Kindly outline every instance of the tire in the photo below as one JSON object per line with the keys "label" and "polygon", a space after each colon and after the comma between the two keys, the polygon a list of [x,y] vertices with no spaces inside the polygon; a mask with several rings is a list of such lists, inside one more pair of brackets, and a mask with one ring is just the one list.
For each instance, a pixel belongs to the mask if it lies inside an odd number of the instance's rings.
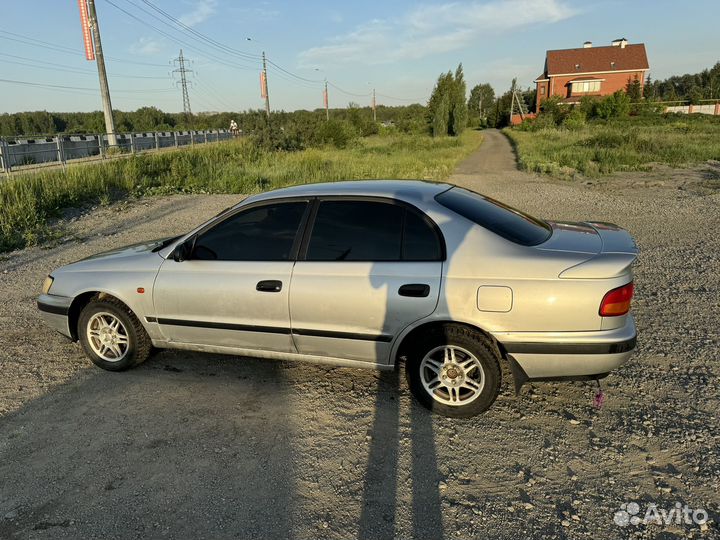
{"label": "tire", "polygon": [[117,299],[110,297],[101,298],[95,296],[81,311],[78,323],[78,336],[85,353],[96,366],[109,371],[123,371],[142,363],[150,354],[152,346],[151,340],[140,322],[130,309]]}
{"label": "tire", "polygon": [[501,373],[497,348],[482,334],[469,328],[458,325],[445,325],[433,329],[420,335],[407,349],[405,369],[407,381],[412,394],[425,408],[444,416],[458,418],[468,418],[482,413],[493,404],[499,393],[501,385]]}

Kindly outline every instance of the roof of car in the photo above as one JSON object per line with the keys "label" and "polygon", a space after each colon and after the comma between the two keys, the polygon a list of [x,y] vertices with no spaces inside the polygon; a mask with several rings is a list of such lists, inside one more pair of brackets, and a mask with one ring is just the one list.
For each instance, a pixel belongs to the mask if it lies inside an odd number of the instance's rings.
{"label": "roof of car", "polygon": [[253,201],[287,197],[317,196],[336,195],[388,197],[406,200],[426,200],[452,187],[450,184],[413,180],[364,180],[360,181],[346,181],[306,184],[302,184],[265,192],[251,197]]}

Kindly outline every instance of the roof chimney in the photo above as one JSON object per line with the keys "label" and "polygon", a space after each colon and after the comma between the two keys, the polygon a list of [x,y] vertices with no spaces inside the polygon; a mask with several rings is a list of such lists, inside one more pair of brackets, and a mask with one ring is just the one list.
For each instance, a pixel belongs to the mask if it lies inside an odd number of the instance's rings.
{"label": "roof chimney", "polygon": [[628,42],[629,41],[625,38],[619,38],[612,41],[612,46],[617,47],[623,48],[623,49],[627,46]]}
{"label": "roof chimney", "polygon": [[592,43],[591,41],[587,41],[583,43],[583,48],[590,48],[592,47]]}

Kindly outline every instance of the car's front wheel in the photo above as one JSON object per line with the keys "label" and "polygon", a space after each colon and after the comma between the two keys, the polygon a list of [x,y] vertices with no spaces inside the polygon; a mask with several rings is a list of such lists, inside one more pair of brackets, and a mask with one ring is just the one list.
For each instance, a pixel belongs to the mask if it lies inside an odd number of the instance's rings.
{"label": "car's front wheel", "polygon": [[458,325],[446,325],[434,329],[418,338],[408,351],[406,363],[406,375],[411,392],[422,405],[435,412],[450,417],[471,417],[484,411],[492,405],[500,391],[501,375],[497,350],[485,336],[469,328]]}
{"label": "car's front wheel", "polygon": [[149,356],[152,345],[151,341],[138,319],[124,304],[113,298],[102,298],[95,297],[81,311],[78,323],[78,336],[86,354],[96,366],[111,371],[121,371],[132,367],[142,362]]}

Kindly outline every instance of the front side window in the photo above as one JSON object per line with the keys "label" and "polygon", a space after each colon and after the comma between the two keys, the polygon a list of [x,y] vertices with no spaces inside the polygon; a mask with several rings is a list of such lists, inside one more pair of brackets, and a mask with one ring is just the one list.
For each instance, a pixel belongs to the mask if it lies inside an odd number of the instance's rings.
{"label": "front side window", "polygon": [[261,206],[242,211],[216,225],[199,236],[194,244],[192,259],[232,261],[282,261],[289,260],[298,230],[307,202],[303,201],[271,204]]}
{"label": "front side window", "polygon": [[307,261],[431,261],[440,260],[442,256],[442,248],[438,234],[433,227],[423,216],[404,206],[376,201],[324,201],[320,203],[307,250]]}
{"label": "front side window", "polygon": [[537,245],[546,241],[552,235],[552,230],[549,225],[542,221],[491,198],[458,187],[454,187],[434,197],[438,202],[447,208],[508,240],[521,245],[530,246]]}

